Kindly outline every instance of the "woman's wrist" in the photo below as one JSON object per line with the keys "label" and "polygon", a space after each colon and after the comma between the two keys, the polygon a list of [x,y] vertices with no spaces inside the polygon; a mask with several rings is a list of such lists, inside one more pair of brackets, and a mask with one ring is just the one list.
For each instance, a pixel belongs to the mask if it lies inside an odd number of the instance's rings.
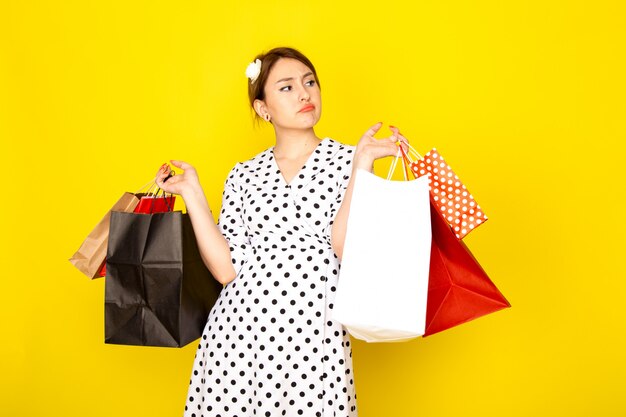
{"label": "woman's wrist", "polygon": [[356,153],[353,162],[353,170],[360,169],[367,170],[365,171],[372,172],[373,170],[374,158],[371,157],[362,153]]}
{"label": "woman's wrist", "polygon": [[186,206],[191,206],[196,205],[203,202],[208,205],[206,202],[206,197],[202,188],[199,184],[193,186],[187,187],[181,194]]}

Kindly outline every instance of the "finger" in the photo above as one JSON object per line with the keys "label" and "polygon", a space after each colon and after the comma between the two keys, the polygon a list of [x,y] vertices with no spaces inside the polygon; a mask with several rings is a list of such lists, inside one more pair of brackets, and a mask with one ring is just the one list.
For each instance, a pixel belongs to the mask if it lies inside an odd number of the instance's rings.
{"label": "finger", "polygon": [[162,180],[164,183],[166,182],[175,175],[175,171],[171,170],[172,171],[169,171],[166,177]]}
{"label": "finger", "polygon": [[177,160],[171,160],[172,165],[173,165],[184,170],[191,168],[193,167],[189,164],[183,161]]}
{"label": "finger", "polygon": [[365,135],[374,136],[375,133],[379,131],[382,126],[382,122],[379,122],[369,128],[365,133]]}
{"label": "finger", "polygon": [[166,176],[162,176],[157,179],[156,183],[159,188],[163,189],[168,192],[172,187],[173,186],[180,182],[180,177],[170,176],[168,178],[167,174]]}
{"label": "finger", "polygon": [[389,142],[395,144],[399,141],[398,140],[397,135],[393,134],[390,136],[386,137],[380,140],[383,141]]}
{"label": "finger", "polygon": [[404,137],[400,135],[397,136],[393,135],[384,139],[394,145],[393,146],[393,147],[396,153],[399,151],[398,146],[400,146],[405,153],[409,152],[408,142],[405,137]]}
{"label": "finger", "polygon": [[165,182],[172,176],[176,174],[168,164],[165,168],[164,172],[165,176],[162,181]]}
{"label": "finger", "polygon": [[160,187],[164,182],[165,178],[169,177],[168,176],[168,174],[164,172],[160,172],[156,177],[155,179],[155,183]]}
{"label": "finger", "polygon": [[164,163],[164,164],[160,166],[156,174],[156,176],[157,176],[166,171],[167,163]]}
{"label": "finger", "polygon": [[398,139],[398,141],[409,143],[408,139],[400,133],[399,128],[398,128],[392,125],[390,125],[389,128],[394,134]]}
{"label": "finger", "polygon": [[396,142],[400,142],[400,143],[404,142],[406,138],[405,138],[401,135],[399,130],[397,127],[389,125],[391,126],[389,128],[392,132],[392,137],[395,143]]}
{"label": "finger", "polygon": [[398,137],[398,140],[407,144],[409,143],[408,139],[400,133],[398,131],[397,139]]}
{"label": "finger", "polygon": [[156,173],[155,180],[160,178],[162,179],[167,176],[170,170],[168,165],[167,164],[163,164]]}
{"label": "finger", "polygon": [[398,145],[396,140],[393,136],[389,136],[378,140],[377,144],[382,148],[380,149],[384,148],[394,152],[398,152]]}
{"label": "finger", "polygon": [[398,129],[394,127],[394,133],[395,139],[393,136],[391,137],[395,144],[400,145],[405,152],[409,152],[409,142],[407,138],[400,133]]}

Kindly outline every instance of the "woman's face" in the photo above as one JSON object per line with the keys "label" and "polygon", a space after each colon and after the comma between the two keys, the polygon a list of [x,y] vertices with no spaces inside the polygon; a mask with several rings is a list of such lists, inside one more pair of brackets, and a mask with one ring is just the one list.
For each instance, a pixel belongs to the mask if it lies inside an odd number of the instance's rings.
{"label": "woman's face", "polygon": [[310,129],[317,123],[321,116],[321,98],[320,89],[311,70],[304,64],[297,60],[289,58],[281,58],[274,65],[269,74],[264,88],[265,92],[265,98],[259,108],[261,117],[267,112],[271,116],[271,120],[275,128],[286,129]]}

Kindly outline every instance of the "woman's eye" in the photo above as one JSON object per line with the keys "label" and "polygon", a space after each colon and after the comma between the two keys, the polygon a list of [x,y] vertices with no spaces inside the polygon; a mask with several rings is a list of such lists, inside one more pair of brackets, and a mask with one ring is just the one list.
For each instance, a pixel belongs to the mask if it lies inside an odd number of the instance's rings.
{"label": "woman's eye", "polygon": [[305,83],[310,86],[311,86],[315,84],[315,80],[310,80]]}
{"label": "woman's eye", "polygon": [[280,91],[289,91],[291,90],[291,86],[287,85],[288,86],[285,86],[281,88],[280,87]]}

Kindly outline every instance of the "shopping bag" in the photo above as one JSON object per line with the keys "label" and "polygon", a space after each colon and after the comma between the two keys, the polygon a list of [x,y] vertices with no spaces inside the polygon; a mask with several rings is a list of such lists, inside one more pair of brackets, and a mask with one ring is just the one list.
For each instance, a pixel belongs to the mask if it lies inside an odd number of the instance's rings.
{"label": "shopping bag", "polygon": [[487,216],[455,173],[436,149],[434,148],[422,157],[416,150],[409,145],[409,151],[403,155],[413,174],[417,177],[430,174],[431,195],[434,205],[454,232],[458,240],[462,239],[471,231],[487,220]]}
{"label": "shopping bag", "polygon": [[139,198],[139,202],[137,206],[134,211],[136,213],[142,213],[146,214],[155,213],[160,213],[164,212],[173,211],[175,200],[175,196],[171,194],[168,196],[164,195],[158,196],[158,190],[156,194],[136,194]]}
{"label": "shopping bag", "polygon": [[408,340],[423,335],[425,328],[431,237],[428,180],[426,176],[410,181],[391,181],[380,178],[366,171],[357,169],[352,196],[338,284],[333,309],[333,318],[344,325],[353,337],[369,342],[387,342]]}
{"label": "shopping bag", "polygon": [[113,212],[111,218],[107,257],[107,272],[105,284],[105,342],[115,344],[174,347],[181,347],[200,337],[210,311],[223,285],[213,278],[201,259],[192,226],[188,214],[176,211],[171,212],[148,214]]}
{"label": "shopping bag", "polygon": [[139,200],[133,193],[124,193],[122,196],[105,215],[90,233],[73,256],[69,260],[73,265],[91,279],[104,276],[101,272],[105,261],[111,211],[115,211],[132,212],[138,204]]}
{"label": "shopping bag", "polygon": [[[165,192],[157,186],[156,181],[149,184],[148,189],[144,192],[136,192],[135,195],[139,198],[139,202],[135,208],[134,213],[142,213],[146,214],[157,213],[170,212],[174,210],[175,196],[171,193],[168,197]],[[170,171],[169,175],[162,180],[165,182],[176,173],[174,171]],[[140,191],[144,189],[148,185],[144,185]],[[163,194],[159,196],[160,192]]]}
{"label": "shopping bag", "polygon": [[[168,196],[164,195],[160,196],[158,195],[161,190],[157,188],[156,192],[150,192],[150,190],[146,193],[135,193],[135,195],[139,200],[133,211],[135,213],[142,213],[146,214],[173,211],[175,201],[175,197],[172,193]],[[102,277],[106,275],[106,262],[104,262],[98,276]]]}
{"label": "shopping bag", "polygon": [[510,303],[503,296],[487,275],[464,243],[458,240],[435,205],[431,203],[432,237],[432,247],[431,251],[426,326],[424,337],[434,334],[485,315],[509,307]]}

